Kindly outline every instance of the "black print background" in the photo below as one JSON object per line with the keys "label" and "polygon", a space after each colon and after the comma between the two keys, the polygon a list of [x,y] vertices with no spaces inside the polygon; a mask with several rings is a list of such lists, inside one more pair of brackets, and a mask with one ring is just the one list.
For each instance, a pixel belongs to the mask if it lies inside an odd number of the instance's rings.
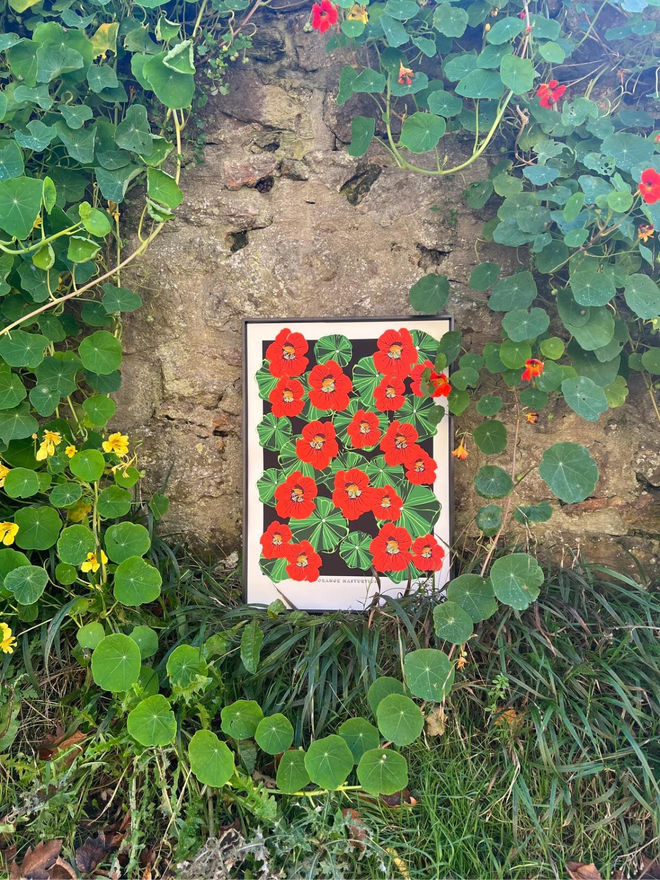
{"label": "black print background", "polygon": [[[368,576],[369,573],[348,567],[337,551],[333,553],[320,553],[322,560],[321,575],[336,576]],[[370,357],[377,349],[377,337],[352,341],[353,353],[351,361],[341,369],[352,379],[353,368],[357,362],[366,357]],[[361,531],[376,537],[379,530],[374,515],[369,512],[348,523],[350,532]],[[314,353],[314,346],[318,338],[328,335],[335,335],[330,331],[321,334],[315,339],[306,338],[309,346],[306,356],[309,360],[308,368],[302,376],[295,377],[307,388],[305,376],[317,363]],[[264,532],[273,521],[289,522],[288,519],[278,517],[274,507],[263,505]],[[262,448],[264,470],[280,467],[277,452]],[[307,422],[304,418],[291,418],[293,442],[300,437],[303,428]],[[383,454],[378,444],[372,451],[354,450],[369,461]],[[318,483],[318,497],[332,498],[332,483],[328,486]],[[433,437],[418,443],[433,458]],[[274,329],[273,338],[263,342],[262,358],[266,359],[266,350],[279,331]],[[344,449],[342,440],[345,433],[338,432],[337,437],[340,455]],[[271,405],[268,400],[263,400],[263,414],[271,412]],[[411,379],[405,379],[406,397],[411,395]],[[397,412],[386,414],[390,422],[400,419]],[[320,417],[321,422],[331,421],[329,412],[327,417]],[[350,392],[349,398],[358,397],[354,392]],[[378,412],[373,405],[365,408]],[[295,333],[296,327],[292,324],[290,329]]]}

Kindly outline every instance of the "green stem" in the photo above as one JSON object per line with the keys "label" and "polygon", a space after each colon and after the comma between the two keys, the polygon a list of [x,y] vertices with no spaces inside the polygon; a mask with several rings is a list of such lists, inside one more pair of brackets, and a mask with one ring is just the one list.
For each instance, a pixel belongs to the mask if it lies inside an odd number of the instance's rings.
{"label": "green stem", "polygon": [[340,793],[352,791],[362,791],[363,789],[361,785],[351,785],[347,786],[343,785],[333,789],[321,789],[310,791],[285,792],[275,789],[269,789],[270,794],[313,797],[336,793]]}
{"label": "green stem", "polygon": [[0,240],[0,249],[5,253],[13,255],[24,255],[41,248],[45,245],[65,235],[70,235],[82,228],[80,223],[52,235],[24,249],[14,250],[5,246],[11,243]]}

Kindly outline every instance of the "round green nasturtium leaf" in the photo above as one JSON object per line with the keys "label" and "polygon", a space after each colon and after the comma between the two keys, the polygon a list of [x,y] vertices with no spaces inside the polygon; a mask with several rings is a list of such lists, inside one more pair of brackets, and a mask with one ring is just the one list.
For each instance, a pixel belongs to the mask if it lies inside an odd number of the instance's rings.
{"label": "round green nasturtium leaf", "polygon": [[47,550],[55,544],[59,535],[62,523],[58,514],[53,508],[44,506],[36,507],[22,508],[16,511],[14,522],[20,527],[15,540],[16,545],[22,549]]}
{"label": "round green nasturtium leaf", "polygon": [[55,576],[58,583],[62,585],[69,585],[75,582],[78,576],[78,573],[75,567],[67,563],[60,563],[57,564],[55,571]]}
{"label": "round green nasturtium leaf", "polygon": [[99,330],[81,340],[78,351],[80,358],[85,369],[102,376],[108,375],[118,369],[122,362],[122,346],[118,339],[111,333],[105,330]]}
{"label": "round green nasturtium leaf", "polygon": [[369,688],[368,695],[368,701],[374,716],[376,716],[379,704],[386,697],[392,694],[404,694],[404,688],[402,682],[392,677],[387,676],[383,676],[376,679]]}
{"label": "round green nasturtium leaf", "polygon": [[372,538],[368,533],[359,532],[350,532],[341,542],[339,546],[339,555],[350,568],[366,571],[370,570],[372,565],[372,559],[369,549]]}
{"label": "round green nasturtium leaf", "polygon": [[162,582],[162,577],[158,569],[138,556],[133,556],[120,563],[115,571],[113,593],[118,602],[129,607],[134,607],[154,601],[160,594]]}
{"label": "round green nasturtium leaf", "polygon": [[413,695],[421,699],[439,702],[443,700],[450,690],[454,677],[454,668],[445,652],[434,649],[419,649],[407,654],[404,659],[404,671],[408,688]]}
{"label": "round green nasturtium leaf", "polygon": [[623,376],[617,375],[614,381],[603,389],[605,393],[609,408],[614,408],[622,406],[626,401],[629,391],[627,382]]}
{"label": "round green nasturtium leaf", "polygon": [[540,344],[540,351],[543,356],[552,360],[558,360],[564,354],[565,348],[564,341],[557,337],[550,337],[550,338],[542,340]]}
{"label": "round green nasturtium leaf", "polygon": [[127,636],[122,634],[114,634],[104,637],[94,650],[91,663],[93,679],[98,686],[104,690],[117,693],[126,691],[138,681],[140,670],[140,651],[135,642]]}
{"label": "round green nasturtium leaf", "polygon": [[500,411],[503,405],[502,398],[496,395],[485,395],[476,403],[476,409],[479,414],[487,418],[494,416]]}
{"label": "round green nasturtium leaf", "polygon": [[257,727],[254,736],[258,746],[267,754],[276,755],[284,753],[292,745],[294,734],[293,725],[281,712],[273,715],[261,719]]}
{"label": "round green nasturtium leaf", "polygon": [[139,693],[145,698],[157,694],[159,691],[160,686],[157,672],[152,668],[144,666],[141,666],[137,685],[140,689]]}
{"label": "round green nasturtium leaf", "polygon": [[77,502],[82,497],[82,488],[78,483],[72,482],[66,482],[54,486],[50,493],[49,499],[51,504],[56,507],[61,508],[69,507]]}
{"label": "round green nasturtium leaf", "polygon": [[513,482],[510,476],[503,468],[492,465],[488,465],[480,468],[473,480],[475,490],[481,497],[498,499],[506,497],[510,493],[513,488]]}
{"label": "round green nasturtium leaf", "polygon": [[507,312],[516,309],[528,309],[537,295],[537,287],[531,272],[525,271],[500,279],[495,285],[488,302],[489,307],[493,310]]}
{"label": "round green nasturtium leaf", "polygon": [[643,369],[653,375],[660,375],[660,347],[651,347],[640,356],[636,354],[636,357],[640,358],[639,364],[634,366],[630,363],[635,355],[630,355],[629,364],[632,369]]}
{"label": "round green nasturtium leaf", "polygon": [[317,497],[315,509],[310,516],[304,519],[290,519],[290,526],[294,542],[298,543],[307,539],[318,552],[334,552],[343,538],[347,536],[349,529],[348,522],[330,499],[323,497]]}
{"label": "round green nasturtium leaf", "polygon": [[83,401],[82,406],[92,426],[102,427],[114,416],[116,409],[116,405],[112,399],[104,395],[96,395]]}
{"label": "round green nasturtium leaf", "polygon": [[536,379],[536,387],[539,391],[546,392],[554,391],[558,390],[564,378],[564,372],[562,367],[551,361],[546,361],[543,373]]}
{"label": "round green nasturtium leaf", "polygon": [[343,367],[347,366],[350,362],[352,358],[352,345],[346,336],[339,334],[332,334],[320,338],[315,344],[314,349],[314,354],[317,362],[324,364],[329,360],[333,360]]}
{"label": "round green nasturtium leaf", "polygon": [[151,627],[144,625],[136,625],[128,636],[139,646],[141,657],[143,660],[153,656],[157,652],[159,643],[157,633]]}
{"label": "round green nasturtium leaf", "polygon": [[80,566],[85,560],[88,554],[96,551],[96,539],[93,533],[88,527],[81,525],[74,525],[62,530],[57,543],[57,550],[60,560],[73,566]]}
{"label": "round green nasturtium leaf", "polygon": [[627,279],[624,294],[627,305],[638,317],[644,320],[649,320],[660,315],[660,289],[655,281],[647,275],[641,274],[634,274]]}
{"label": "round green nasturtium leaf", "polygon": [[106,464],[105,458],[99,450],[88,449],[77,453],[70,460],[69,465],[71,472],[82,480],[89,483],[93,483],[97,481],[102,477]]}
{"label": "round green nasturtium leaf", "polygon": [[9,370],[7,366],[3,365],[0,369],[0,410],[7,410],[16,406],[26,398],[26,390],[19,375]]}
{"label": "round green nasturtium leaf", "polygon": [[532,355],[532,351],[530,345],[525,341],[515,342],[508,338],[500,347],[499,355],[502,362],[508,369],[515,370],[524,368],[526,360],[530,359]]}
{"label": "round green nasturtium leaf", "polygon": [[594,491],[598,478],[598,467],[588,450],[580,444],[568,442],[554,444],[545,450],[539,466],[539,474],[552,491],[555,496],[566,503],[574,503],[583,501]]}
{"label": "round green nasturtium leaf", "polygon": [[491,569],[490,578],[494,592],[499,601],[519,611],[525,610],[540,594],[539,586],[544,582],[544,575],[543,571],[536,561],[530,555],[523,553],[514,553],[496,560]]}
{"label": "round green nasturtium leaf", "polygon": [[169,67],[164,62],[168,53],[164,52],[157,55],[150,56],[142,68],[143,75],[161,102],[170,109],[184,109],[190,107],[194,95],[195,83],[193,75],[176,71]]}
{"label": "round green nasturtium leaf", "polygon": [[519,397],[521,405],[530,407],[535,410],[542,409],[547,403],[548,397],[547,393],[538,389],[538,388],[531,387],[523,390]]}
{"label": "round green nasturtium leaf", "polygon": [[221,710],[221,725],[223,732],[237,740],[249,739],[254,736],[258,726],[263,718],[263,712],[259,704],[251,700],[238,700]]}
{"label": "round green nasturtium leaf", "polygon": [[98,498],[97,509],[100,516],[109,519],[114,519],[126,515],[130,510],[132,501],[132,497],[129,491],[116,486],[111,486],[102,490]]}
{"label": "round green nasturtium leaf", "polygon": [[13,594],[17,602],[24,606],[34,604],[42,595],[49,580],[48,575],[44,568],[32,565],[23,565],[8,572],[4,579],[4,588]]}
{"label": "round green nasturtium leaf", "polygon": [[213,732],[206,730],[199,730],[192,737],[188,747],[188,754],[192,771],[196,778],[203,784],[218,788],[224,786],[231,778],[235,771],[234,755],[225,743],[219,740]]}
{"label": "round green nasturtium leaf", "polygon": [[473,574],[463,574],[449,582],[447,589],[447,600],[454,603],[464,610],[475,624],[491,617],[497,610],[498,606],[494,596],[492,584],[481,576]]}
{"label": "round green nasturtium leaf", "polygon": [[164,746],[172,742],[176,733],[176,719],[169,702],[162,694],[157,694],[142,700],[127,716],[127,728],[130,735],[142,745],[146,747]]}
{"label": "round green nasturtium leaf", "polygon": [[0,551],[0,598],[9,598],[9,592],[4,590],[4,580],[7,574],[11,571],[22,566],[26,566],[30,564],[28,557],[23,553],[12,548],[4,547]]}
{"label": "round green nasturtium leaf", "polygon": [[151,543],[148,531],[144,526],[134,523],[124,522],[109,527],[105,534],[105,545],[107,554],[110,560],[117,563],[122,563],[132,557],[144,555],[149,550]]}
{"label": "round green nasturtium leaf", "polygon": [[398,746],[409,745],[418,738],[422,731],[424,724],[424,718],[420,709],[408,696],[397,694],[390,694],[379,703],[377,711],[377,721],[379,730],[384,738]]}
{"label": "round green nasturtium leaf", "polygon": [[358,763],[365,752],[378,747],[380,739],[378,730],[364,718],[350,718],[339,726],[338,733],[346,742],[353,756],[354,763]]}
{"label": "round green nasturtium leaf", "polygon": [[469,639],[473,632],[473,623],[471,617],[457,604],[448,599],[440,605],[436,606],[433,613],[435,632],[438,637],[455,645],[461,645]]}
{"label": "round green nasturtium leaf", "polygon": [[449,294],[449,279],[444,275],[431,273],[422,277],[411,287],[409,296],[411,306],[416,311],[428,314],[433,314],[441,311],[447,301]]}
{"label": "round green nasturtium leaf", "polygon": [[566,379],[562,383],[561,388],[565,401],[571,409],[587,421],[597,421],[602,413],[609,409],[607,398],[603,389],[596,385],[591,379],[584,376]]}
{"label": "round green nasturtium leaf", "polygon": [[616,326],[613,316],[608,308],[600,308],[590,307],[587,322],[580,326],[565,323],[566,328],[575,338],[580,347],[587,351],[594,351],[607,345],[614,337]]}
{"label": "round green nasturtium leaf", "polygon": [[333,734],[317,740],[310,745],[305,756],[305,766],[311,780],[323,789],[334,790],[345,782],[354,765],[354,761],[352,753],[344,739],[340,735]]}
{"label": "round green nasturtium leaf", "polygon": [[188,645],[179,645],[172,651],[167,660],[166,669],[172,688],[187,689],[201,678],[206,676],[208,669],[206,661],[199,648]]}
{"label": "round green nasturtium leaf", "polygon": [[521,343],[527,340],[536,338],[546,331],[550,322],[547,312],[543,309],[534,307],[530,310],[514,310],[507,313],[502,320],[502,326],[512,342]]}
{"label": "round green nasturtium leaf", "polygon": [[304,788],[310,781],[310,777],[305,765],[305,753],[301,750],[291,750],[285,752],[281,757],[276,776],[276,783],[279,790],[288,794],[293,794]]}
{"label": "round green nasturtium leaf", "polygon": [[473,290],[484,291],[497,282],[501,270],[498,264],[490,262],[486,262],[478,265],[472,270],[468,284]]}
{"label": "round green nasturtium leaf", "polygon": [[375,748],[365,753],[360,760],[357,769],[357,775],[361,786],[366,792],[375,796],[380,795],[391,795],[404,789],[408,783],[408,771],[406,759],[401,755],[393,750]]}
{"label": "round green nasturtium leaf", "polygon": [[477,526],[484,535],[489,536],[495,535],[501,526],[503,518],[503,513],[502,508],[498,505],[491,504],[481,507],[477,513],[475,520]]}
{"label": "round green nasturtium leaf", "polygon": [[266,413],[257,427],[260,445],[265,448],[275,451],[280,451],[282,447],[292,436],[292,428],[290,420],[285,416],[277,418],[273,413]]}
{"label": "round green nasturtium leaf", "polygon": [[95,649],[105,636],[105,630],[101,623],[94,621],[80,628],[77,633],[77,640],[81,647],[91,650]]}
{"label": "round green nasturtium leaf", "polygon": [[478,448],[486,455],[495,455],[503,452],[507,444],[507,431],[505,426],[502,422],[495,420],[488,420],[483,422],[474,429],[473,434],[474,441]]}
{"label": "round green nasturtium leaf", "polygon": [[587,307],[594,307],[605,306],[616,294],[616,289],[613,280],[607,275],[584,269],[570,274],[570,285],[575,302],[579,305]]}
{"label": "round green nasturtium leaf", "polygon": [[413,153],[423,153],[434,149],[446,131],[446,122],[444,118],[425,112],[415,112],[405,119],[401,129],[400,138],[400,143]]}
{"label": "round green nasturtium leaf", "polygon": [[551,505],[547,502],[543,501],[535,505],[522,505],[515,508],[514,515],[514,519],[522,525],[526,525],[531,522],[546,522],[551,519],[553,511]]}
{"label": "round green nasturtium leaf", "polygon": [[4,489],[9,497],[16,499],[30,497],[38,493],[40,488],[38,475],[32,470],[20,467],[11,469],[5,478]]}

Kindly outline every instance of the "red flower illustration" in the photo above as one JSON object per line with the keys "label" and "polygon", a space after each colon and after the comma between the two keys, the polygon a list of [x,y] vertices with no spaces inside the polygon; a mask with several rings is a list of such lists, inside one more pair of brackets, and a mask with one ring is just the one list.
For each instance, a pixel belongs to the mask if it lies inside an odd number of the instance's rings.
{"label": "red flower illustration", "polygon": [[324,364],[318,364],[310,371],[309,380],[310,385],[309,398],[313,406],[321,410],[333,410],[340,411],[347,408],[349,401],[348,395],[353,386],[350,378],[342,372],[341,368],[337,362],[331,359]]}
{"label": "red flower illustration", "polygon": [[402,571],[406,569],[412,560],[410,549],[412,540],[410,535],[406,529],[388,523],[381,528],[378,535],[372,539],[370,546],[370,552],[373,556],[373,565],[379,571]]}
{"label": "red flower illustration", "polygon": [[654,204],[660,200],[660,175],[656,170],[649,168],[644,171],[641,176],[641,181],[639,185],[638,190],[641,195],[644,202],[650,204]]}
{"label": "red flower illustration", "polygon": [[400,62],[400,67],[398,81],[400,85],[410,86],[412,84],[414,76],[414,71],[411,69],[404,66],[402,62]]}
{"label": "red flower illustration", "polygon": [[418,436],[418,432],[412,425],[398,421],[393,421],[388,428],[380,443],[380,447],[384,454],[386,463],[390,466],[396,466],[402,464],[407,464],[414,451],[410,448],[415,446]]}
{"label": "red flower illustration", "polygon": [[411,390],[417,396],[424,397],[426,396],[422,390],[421,385],[423,373],[427,370],[431,371],[428,379],[428,383],[432,390],[432,397],[447,397],[452,389],[445,373],[439,373],[434,370],[434,365],[429,359],[422,363],[416,364],[413,368],[411,374],[412,381]]}
{"label": "red flower illustration", "polygon": [[296,453],[301,461],[311,464],[317,469],[321,470],[327,467],[332,459],[338,455],[338,447],[334,425],[330,422],[323,423],[319,421],[312,421],[303,428],[302,437],[296,441]]}
{"label": "red flower illustration", "polygon": [[344,517],[350,520],[358,519],[361,515],[371,510],[374,502],[374,489],[369,484],[369,477],[362,471],[356,468],[352,468],[346,471],[338,471],[335,478],[334,487],[332,498],[333,502],[341,511]]}
{"label": "red flower illustration", "polygon": [[444,397],[448,397],[452,389],[452,388],[445,373],[432,372],[430,378],[430,383],[433,389],[432,396],[433,398]]}
{"label": "red flower illustration", "polygon": [[337,23],[338,17],[337,8],[328,0],[322,0],[314,5],[312,9],[312,27],[317,30],[322,34],[326,32],[329,28]]}
{"label": "red flower illustration", "polygon": [[347,432],[354,448],[363,448],[373,446],[379,441],[381,434],[378,417],[373,413],[360,409],[356,412],[347,428]]}
{"label": "red flower illustration", "polygon": [[566,85],[559,85],[558,81],[553,79],[546,83],[540,84],[537,93],[540,100],[539,102],[541,106],[548,109],[552,109],[556,105],[558,101],[564,94],[566,90]]}
{"label": "red flower illustration", "polygon": [[307,367],[309,360],[304,356],[308,349],[308,343],[300,332],[291,332],[287,327],[278,333],[274,341],[268,347],[266,351],[266,358],[269,362],[269,369],[272,375],[279,378],[298,376],[302,374]]}
{"label": "red flower illustration", "polygon": [[417,568],[423,571],[438,571],[442,566],[445,555],[444,549],[439,544],[433,535],[429,535],[422,537],[416,539],[413,544],[413,562]]}
{"label": "red flower illustration", "polygon": [[414,395],[422,397],[427,396],[422,392],[421,387],[422,374],[426,370],[431,370],[432,374],[434,370],[434,364],[429,360],[417,364],[412,368],[411,375],[412,382],[411,389]]}
{"label": "red flower illustration", "polygon": [[381,411],[401,409],[405,402],[405,386],[403,380],[399,378],[393,373],[389,377],[385,377],[374,390],[374,398],[377,409]]}
{"label": "red flower illustration", "polygon": [[297,544],[289,545],[286,557],[289,563],[285,568],[290,578],[297,581],[308,581],[313,582],[318,580],[319,572],[322,562],[320,555],[316,553],[309,541],[304,540]]}
{"label": "red flower illustration", "polygon": [[437,465],[434,459],[423,449],[416,445],[411,448],[410,457],[406,465],[406,477],[412,483],[418,485],[430,485],[435,482]]}
{"label": "red flower illustration", "polygon": [[391,485],[380,488],[374,488],[374,500],[372,510],[376,519],[384,520],[383,519],[396,521],[400,517],[403,504],[402,498],[397,493]]}
{"label": "red flower illustration", "polygon": [[262,547],[262,554],[267,559],[277,559],[287,557],[288,545],[291,539],[292,535],[291,531],[288,525],[274,521],[262,536],[260,540]]}
{"label": "red flower illustration", "polygon": [[311,477],[306,477],[299,471],[295,471],[284,482],[275,488],[276,511],[279,516],[297,519],[304,519],[311,515],[316,506],[314,499],[318,492],[315,481]]}
{"label": "red flower illustration", "polygon": [[404,379],[409,375],[411,367],[419,358],[410,333],[407,329],[402,328],[398,331],[388,330],[381,335],[377,342],[378,350],[373,356],[374,364],[378,371],[389,376],[393,372],[399,379]]}
{"label": "red flower illustration", "polygon": [[544,362],[538,359],[533,358],[526,360],[525,364],[526,368],[522,373],[520,378],[524,381],[530,381],[535,377],[539,376],[543,373],[544,367]]}
{"label": "red flower illustration", "polygon": [[284,416],[291,417],[298,416],[304,407],[304,403],[302,399],[304,392],[304,386],[296,379],[281,378],[278,382],[274,389],[270,393],[268,399],[272,406],[272,411],[275,416],[279,418]]}

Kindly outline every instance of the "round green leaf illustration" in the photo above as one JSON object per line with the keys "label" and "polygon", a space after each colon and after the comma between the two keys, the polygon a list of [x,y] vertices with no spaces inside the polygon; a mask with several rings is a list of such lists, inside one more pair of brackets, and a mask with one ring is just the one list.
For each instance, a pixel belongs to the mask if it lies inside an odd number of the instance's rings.
{"label": "round green leaf illustration", "polygon": [[375,717],[380,703],[383,699],[391,694],[404,694],[404,688],[402,682],[392,677],[384,676],[376,679],[369,688],[368,695],[368,702]]}
{"label": "round green leaf illustration", "polygon": [[424,700],[442,701],[450,689],[454,678],[454,668],[448,657],[444,652],[434,649],[420,649],[406,654],[404,661],[404,669],[407,685],[410,691],[414,696]]}
{"label": "round green leaf illustration", "polygon": [[490,578],[496,597],[502,602],[520,611],[526,609],[538,596],[540,592],[539,588],[544,580],[544,573],[536,561],[526,553],[514,553],[496,560],[491,569]]}
{"label": "round green leaf illustration", "polygon": [[298,543],[307,539],[318,552],[334,552],[342,539],[348,534],[349,527],[347,521],[335,507],[330,499],[323,497],[316,497],[316,508],[308,518],[301,520],[290,520],[290,526],[294,541]]}
{"label": "round green leaf illustration", "polygon": [[134,523],[124,522],[109,527],[105,534],[105,543],[107,555],[112,562],[121,563],[131,558],[143,556],[149,550],[151,543],[148,531],[144,526]]}
{"label": "round green leaf illustration", "polygon": [[126,606],[133,607],[154,601],[160,594],[162,582],[162,577],[158,569],[137,555],[127,559],[118,566],[115,572],[113,593],[118,602]]}
{"label": "round green leaf illustration", "polygon": [[402,465],[390,466],[385,462],[384,456],[380,455],[367,462],[364,469],[370,479],[370,484],[375,487],[380,488],[390,485],[399,491],[400,487],[407,482]]}
{"label": "round green leaf illustration", "polygon": [[338,734],[345,740],[351,751],[355,763],[359,762],[366,751],[377,748],[380,742],[380,738],[378,730],[364,718],[352,718],[341,724],[338,730]]}
{"label": "round green leaf illustration", "polygon": [[64,562],[76,567],[81,565],[85,560],[89,553],[94,553],[96,549],[96,538],[92,532],[88,527],[81,525],[74,525],[67,528],[63,529],[57,543],[57,550],[59,558]]}
{"label": "round green leaf illustration", "polygon": [[455,645],[460,645],[467,641],[473,633],[473,623],[471,617],[457,604],[448,599],[440,605],[436,606],[433,613],[435,632],[438,637]]}
{"label": "round green leaf illustration", "polygon": [[146,659],[154,655],[158,649],[158,635],[151,627],[144,625],[139,625],[134,627],[129,636],[138,645],[142,660]]}
{"label": "round green leaf illustration", "polygon": [[287,558],[279,559],[268,559],[260,558],[260,568],[265,575],[270,578],[273,583],[278,583],[289,578],[289,576],[286,570],[288,563]]}
{"label": "round green leaf illustration", "polygon": [[270,373],[268,361],[263,361],[263,363],[259,370],[256,372],[255,377],[259,390],[259,396],[263,399],[267,400],[271,392],[275,387],[279,380]]}
{"label": "round green leaf illustration", "polygon": [[113,634],[103,638],[94,651],[91,662],[92,674],[95,682],[100,688],[113,692],[123,692],[129,689],[138,679],[140,671],[140,651],[135,642],[127,636],[122,634]]}
{"label": "round green leaf illustration", "polygon": [[104,456],[97,450],[89,449],[76,453],[70,460],[69,465],[71,472],[82,480],[91,483],[98,481],[102,477],[106,464]]}
{"label": "round green leaf illustration", "polygon": [[358,531],[354,532],[350,532],[341,542],[339,546],[339,555],[350,568],[366,571],[371,570],[372,562],[372,558],[369,549],[372,538],[372,536],[363,532]]}
{"label": "round green leaf illustration", "polygon": [[487,465],[480,468],[473,480],[475,490],[480,497],[491,498],[505,498],[513,488],[513,483],[508,473],[500,467],[491,465]]}
{"label": "round green leaf illustration", "polygon": [[22,549],[47,550],[55,544],[59,535],[62,523],[56,511],[49,507],[41,506],[42,507],[24,508],[17,510],[14,518],[15,524],[20,527],[15,540],[16,545]]}
{"label": "round green leaf illustration", "polygon": [[15,499],[31,497],[39,492],[39,479],[35,471],[19,467],[9,471],[5,478],[4,489],[8,496]]}
{"label": "round green leaf illustration", "polygon": [[256,742],[262,750],[268,754],[275,755],[281,754],[289,748],[293,741],[294,731],[291,722],[280,712],[264,718],[259,722],[254,735]]}
{"label": "round green leaf illustration", "polygon": [[192,737],[188,747],[188,754],[192,771],[200,783],[218,788],[224,786],[231,778],[235,772],[234,756],[225,743],[219,740],[213,732],[206,730],[199,730]]}
{"label": "round green leaf illustration", "polygon": [[391,795],[404,789],[408,783],[408,772],[406,759],[401,755],[393,750],[376,748],[365,753],[358,764],[357,771],[358,780],[365,791],[373,795]]}
{"label": "round green leaf illustration", "polygon": [[[345,433],[347,428],[352,421],[356,412],[361,409],[365,409],[365,404],[360,398],[351,398],[347,409],[336,413],[333,418],[333,422],[337,433],[344,444],[351,449],[352,442],[349,436]],[[389,424],[388,418],[385,413],[374,412],[380,422],[378,426],[382,434],[386,431]],[[363,447],[363,449],[368,451],[375,448],[377,443],[372,446]],[[373,410],[367,407],[367,411],[373,412]]]}
{"label": "round green leaf illustration", "polygon": [[255,734],[258,726],[264,716],[261,708],[255,701],[247,700],[238,700],[221,710],[221,725],[223,732],[237,740],[252,738]]}
{"label": "round green leaf illustration", "polygon": [[105,636],[105,631],[102,625],[98,622],[94,621],[80,628],[77,633],[77,640],[81,647],[91,650],[95,649]]}
{"label": "round green leaf illustration", "polygon": [[440,503],[432,490],[426,487],[408,483],[407,486],[402,487],[400,493],[403,503],[400,518],[396,521],[396,525],[407,529],[413,539],[431,534],[440,514]]}
{"label": "round green leaf illustration", "polygon": [[42,596],[49,579],[46,570],[42,567],[31,565],[22,565],[5,574],[4,583],[4,588],[13,594],[18,603],[25,606],[34,604]]}
{"label": "round green leaf illustration", "polygon": [[285,480],[280,470],[275,468],[270,468],[265,470],[257,482],[257,485],[260,502],[268,506],[274,506],[275,502],[274,494],[277,486]]}
{"label": "round green leaf illustration", "polygon": [[494,596],[493,588],[491,583],[478,575],[472,574],[463,574],[452,580],[447,587],[447,600],[459,606],[468,614],[473,623],[477,623],[490,617],[496,612],[498,606]]}
{"label": "round green leaf illustration", "polygon": [[354,765],[353,756],[346,742],[341,736],[331,735],[312,742],[305,756],[305,766],[311,780],[323,789],[334,790],[345,782]]}
{"label": "round green leaf illustration", "polygon": [[292,439],[283,444],[279,457],[279,462],[281,469],[280,478],[280,482],[284,482],[286,478],[292,473],[299,471],[305,476],[313,477],[318,480],[318,474],[312,465],[301,461],[297,454],[296,448],[296,444]]}
{"label": "round green leaf illustration", "polygon": [[317,362],[323,364],[330,360],[336,361],[340,366],[344,367],[348,365],[352,357],[352,344],[344,335],[334,334],[322,337],[317,341],[314,347],[314,354]]}
{"label": "round green leaf illustration", "polygon": [[365,407],[368,409],[374,407],[374,391],[377,386],[382,380],[383,376],[376,368],[372,356],[368,356],[361,359],[354,365],[352,378],[354,391],[358,394]]}
{"label": "round green leaf illustration", "polygon": [[278,418],[271,413],[267,413],[257,427],[260,445],[265,448],[275,451],[279,451],[286,441],[290,440],[292,435],[292,429],[290,420],[286,417],[282,417]]}
{"label": "round green leaf illustration", "polygon": [[437,418],[439,409],[443,410],[444,416],[444,407],[435,403],[432,398],[424,398],[414,395],[408,395],[403,406],[396,414],[402,422],[411,424],[418,432],[420,442],[436,434],[438,424],[441,419]]}
{"label": "round green leaf illustration", "polygon": [[310,781],[310,777],[305,765],[305,753],[301,750],[286,751],[282,756],[278,768],[276,778],[276,783],[279,790],[289,794],[294,794],[304,788]]}
{"label": "round green leaf illustration", "polygon": [[189,645],[179,645],[172,651],[167,660],[166,667],[167,674],[170,680],[172,687],[184,691],[194,685],[206,676],[208,669],[206,661],[199,648]]}
{"label": "round green leaf illustration", "polygon": [[127,718],[127,728],[130,735],[145,747],[151,747],[164,746],[172,742],[176,733],[176,721],[175,716],[167,699],[160,693],[147,698],[139,703],[129,714]]}
{"label": "round green leaf illustration", "polygon": [[342,453],[331,461],[329,467],[322,471],[316,471],[313,475],[317,482],[333,488],[335,477],[338,471],[343,470],[348,470],[352,468],[365,469],[366,461],[363,455],[355,451],[350,450]]}
{"label": "round green leaf illustration", "polygon": [[472,434],[476,445],[485,455],[495,455],[503,452],[507,444],[507,431],[505,426],[502,422],[495,420],[486,420],[476,427]]}
{"label": "round green leaf illustration", "polygon": [[568,442],[555,443],[545,451],[539,466],[539,475],[550,488],[556,497],[567,503],[573,503],[583,501],[592,493],[598,480],[598,467],[587,449],[580,444]]}
{"label": "round green leaf illustration", "polygon": [[385,739],[400,747],[408,745],[415,741],[421,733],[424,725],[424,718],[420,709],[408,696],[397,694],[391,694],[382,700],[378,706],[377,713],[378,728]]}
{"label": "round green leaf illustration", "polygon": [[118,339],[110,332],[103,330],[99,330],[84,338],[79,346],[78,352],[84,368],[92,372],[103,376],[108,375],[118,369],[122,362],[122,346]]}
{"label": "round green leaf illustration", "polygon": [[424,331],[416,330],[412,330],[411,335],[414,345],[418,352],[418,362],[429,360],[434,363],[438,352],[439,346],[438,340]]}

